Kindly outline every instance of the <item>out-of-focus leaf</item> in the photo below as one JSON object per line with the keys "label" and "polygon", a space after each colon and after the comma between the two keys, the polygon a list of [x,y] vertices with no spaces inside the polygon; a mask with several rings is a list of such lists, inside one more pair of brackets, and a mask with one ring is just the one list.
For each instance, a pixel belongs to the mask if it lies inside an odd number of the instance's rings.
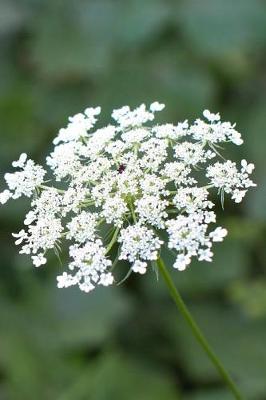
{"label": "out-of-focus leaf", "polygon": [[13,0],[1,0],[0,7],[0,36],[6,34],[5,35],[13,33],[19,29],[23,24],[27,18],[28,14],[26,8],[21,5],[20,3]]}
{"label": "out-of-focus leaf", "polygon": [[112,108],[126,104],[133,106],[139,105],[144,102],[148,103],[157,99],[167,104],[167,108],[158,117],[158,121],[170,121],[175,122],[178,118],[185,119],[188,115],[192,118],[203,111],[203,107],[209,107],[215,102],[216,90],[215,84],[210,74],[199,66],[192,65],[189,60],[187,54],[178,46],[169,45],[164,49],[154,53],[152,56],[145,56],[126,59],[120,61],[107,77],[103,79],[95,95],[98,103],[101,101],[104,106]]}
{"label": "out-of-focus leaf", "polygon": [[247,114],[244,118],[245,124],[245,133],[244,137],[246,145],[249,151],[249,158],[256,160],[256,165],[257,171],[259,178],[264,170],[262,169],[266,167],[266,162],[265,157],[264,146],[266,146],[265,124],[265,120],[266,98],[264,101],[258,102],[248,110]]}
{"label": "out-of-focus leaf", "polygon": [[7,386],[11,392],[14,400],[35,400],[38,392],[42,393],[37,397],[43,400],[50,398],[57,398],[58,391],[62,390],[71,379],[76,380],[84,368],[70,359],[66,358],[67,354],[75,349],[89,349],[102,344],[104,340],[111,340],[115,330],[117,322],[125,312],[129,312],[128,299],[119,291],[99,290],[89,296],[83,295],[77,291],[58,291],[53,287],[41,287],[31,282],[31,292],[30,301],[22,301],[18,304],[0,302],[1,325],[0,334],[0,368],[5,370]]}
{"label": "out-of-focus leaf", "polygon": [[252,281],[238,281],[231,285],[228,291],[229,295],[233,302],[240,306],[240,307],[247,316],[253,318],[265,318],[266,314],[266,281],[260,278]]}
{"label": "out-of-focus leaf", "polygon": [[85,2],[81,1],[77,8],[82,28],[91,36],[97,38],[98,43],[106,42],[115,49],[120,50],[126,50],[127,46],[134,47],[142,45],[153,40],[155,35],[159,33],[161,28],[165,26],[168,21],[172,11],[170,3],[160,0],[148,0],[144,2],[140,0],[134,0],[110,2],[107,0],[95,1]]}
{"label": "out-of-focus leaf", "polygon": [[258,183],[259,189],[255,189],[253,193],[251,193],[249,199],[247,199],[247,211],[251,217],[255,218],[258,222],[259,223],[266,220],[266,209],[265,205],[266,193],[266,181],[265,176],[261,175],[256,182]]}
{"label": "out-of-focus leaf", "polygon": [[99,288],[89,296],[83,293],[79,293],[78,290],[71,290],[63,295],[56,289],[54,300],[51,304],[54,304],[56,315],[58,319],[58,338],[62,345],[67,346],[99,344],[105,339],[113,335],[117,322],[126,314],[130,311],[130,305],[128,297],[124,295],[120,289],[116,288]]}
{"label": "out-of-focus leaf", "polygon": [[[63,78],[96,76],[104,74],[111,67],[115,57],[122,58],[120,51],[127,50],[129,46],[136,46],[151,40],[156,33],[165,22],[170,13],[169,7],[161,0],[149,0],[144,3],[139,0],[125,2],[121,1],[113,2],[103,0],[86,2],[78,1],[74,3],[68,2],[61,4],[57,2],[45,8],[36,25],[36,34],[31,46],[34,61],[37,65],[40,71],[49,77],[59,79]],[[60,13],[60,21],[57,20]]]}
{"label": "out-of-focus leaf", "polygon": [[[0,334],[1,343],[0,347],[1,351],[0,363],[0,367],[5,370],[5,387],[8,394],[8,399],[17,400],[34,400],[37,398],[44,400],[48,398],[57,398],[58,391],[64,387],[70,379],[77,375],[75,373],[76,368],[75,364],[72,365],[56,354],[48,351],[42,352],[33,340],[24,336],[22,331],[9,331],[9,335]],[[19,330],[19,325],[15,328]]]}
{"label": "out-of-focus leaf", "polygon": [[[191,307],[192,313],[210,342],[213,348],[240,387],[245,396],[250,399],[257,399],[264,395],[265,391],[265,382],[266,352],[264,344],[265,339],[266,321],[261,319],[256,321],[246,319],[234,310],[227,307],[218,306],[214,304],[210,305],[199,304],[196,306]],[[179,333],[178,340],[178,347],[181,352],[182,360],[188,374],[196,381],[205,382],[219,379],[215,369],[196,341],[190,330],[185,324],[178,319],[178,324],[175,324],[176,328]],[[172,315],[171,326],[173,332],[174,315]]]}
{"label": "out-of-focus leaf", "polygon": [[64,8],[59,12],[62,12],[60,21],[58,23],[57,12],[52,9],[51,13],[42,16],[39,22],[35,37],[31,45],[32,61],[38,68],[41,73],[51,79],[62,80],[75,80],[93,73],[101,74],[110,66],[111,56],[110,50],[108,43],[100,44],[93,38],[90,37],[80,30],[79,22],[74,17],[67,14]]}
{"label": "out-of-focus leaf", "polygon": [[264,150],[266,146],[265,121],[265,117],[266,101],[265,100],[258,102],[250,108],[244,118],[245,130],[246,133],[244,137],[248,152],[247,158],[255,163],[255,174],[254,180],[257,185],[257,188],[253,189],[245,201],[247,213],[258,221],[266,219],[266,209],[265,205],[266,191],[266,182],[265,175],[266,163],[265,152]]}
{"label": "out-of-focus leaf", "polygon": [[232,396],[228,389],[208,389],[206,390],[202,390],[196,391],[196,392],[189,395],[185,395],[182,399],[183,400],[232,400]]}
{"label": "out-of-focus leaf", "polygon": [[167,376],[164,371],[159,371],[140,364],[131,359],[116,353],[107,354],[101,358],[93,368],[90,366],[84,372],[79,379],[67,388],[64,393],[60,396],[58,400],[84,400],[88,398],[88,394],[91,400],[136,400],[178,400],[179,398],[177,391],[173,382]]}
{"label": "out-of-focus leaf", "polygon": [[29,337],[38,342],[40,346],[44,348],[57,349],[64,347],[98,345],[105,339],[112,335],[117,321],[121,318],[123,314],[129,312],[130,305],[127,297],[123,296],[121,290],[98,289],[89,296],[74,289],[63,291],[58,291],[55,281],[49,286],[41,288],[38,284],[33,291],[33,282],[31,282],[31,298],[28,303],[24,303],[17,306],[10,305],[1,309],[2,318],[5,322],[6,329],[10,329],[20,323],[20,334]]}
{"label": "out-of-focus leaf", "polygon": [[[225,219],[225,225],[228,229],[229,233],[228,238],[229,241],[233,240],[233,245],[235,241],[238,243],[244,244],[247,250],[253,246],[260,239],[263,234],[264,230],[264,225],[263,221],[259,221],[253,220],[249,218],[240,216],[229,217]],[[245,201],[248,201],[250,195],[252,198],[252,192],[248,197]]]}
{"label": "out-of-focus leaf", "polygon": [[193,45],[196,51],[208,56],[220,59],[234,53],[249,51],[256,51],[265,45],[266,25],[266,21],[265,4],[258,0],[253,1],[247,0],[238,0],[233,2],[229,0],[204,0],[199,2],[196,0],[189,0],[178,6],[177,14],[178,22],[181,27],[183,32]]}
{"label": "out-of-focus leaf", "polygon": [[23,151],[32,152],[41,145],[44,138],[44,133],[35,117],[34,108],[34,99],[32,95],[32,88],[30,82],[25,82],[17,76],[17,80],[13,80],[12,84],[3,91],[0,96],[0,120],[1,140],[0,156],[3,164],[9,162],[11,165],[11,161],[20,155],[22,151],[22,143],[23,145]]}

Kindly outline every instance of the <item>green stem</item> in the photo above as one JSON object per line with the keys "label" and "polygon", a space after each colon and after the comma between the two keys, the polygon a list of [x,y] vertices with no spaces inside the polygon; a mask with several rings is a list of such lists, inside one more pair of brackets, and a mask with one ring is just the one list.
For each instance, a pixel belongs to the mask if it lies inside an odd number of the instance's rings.
{"label": "green stem", "polygon": [[135,213],[133,203],[131,200],[129,203],[129,207],[131,211],[132,217],[135,224],[137,223],[137,219]]}
{"label": "green stem", "polygon": [[204,350],[226,384],[233,394],[235,399],[239,400],[243,400],[243,398],[235,384],[225,369],[220,361],[211,348],[200,329],[187,308],[178,291],[175,286],[171,277],[162,259],[158,259],[157,264],[160,272],[163,278],[176,305],[193,332],[193,334],[201,346]]}
{"label": "green stem", "polygon": [[115,243],[116,243],[117,237],[119,233],[120,229],[118,226],[115,230],[115,231],[111,240],[108,246],[107,246],[105,254],[107,255],[110,251]]}
{"label": "green stem", "polygon": [[57,188],[52,187],[45,185],[39,185],[38,187],[45,190],[49,189],[53,188],[51,189],[56,189],[58,193],[60,193],[64,194],[65,192],[65,190]]}

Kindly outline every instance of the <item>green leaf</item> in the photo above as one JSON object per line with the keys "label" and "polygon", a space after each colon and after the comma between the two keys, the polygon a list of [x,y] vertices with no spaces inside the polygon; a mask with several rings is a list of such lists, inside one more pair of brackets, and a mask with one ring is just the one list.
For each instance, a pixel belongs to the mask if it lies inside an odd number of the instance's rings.
{"label": "green leaf", "polygon": [[13,0],[2,0],[0,4],[0,35],[8,35],[12,34],[21,28],[27,19],[28,15],[27,10],[19,3]]}
{"label": "green leaf", "polygon": [[77,8],[78,13],[82,29],[90,36],[95,37],[100,45],[107,44],[115,50],[127,50],[134,47],[144,45],[154,39],[154,35],[158,34],[160,31],[169,21],[171,13],[171,5],[161,0],[148,0],[144,2],[140,0],[134,0],[111,2],[105,0],[97,1],[94,0],[87,3],[81,2]]}
{"label": "green leaf", "polygon": [[86,400],[89,393],[90,400],[136,400],[178,400],[179,396],[172,381],[167,376],[164,371],[157,371],[145,365],[140,364],[133,360],[117,353],[106,353],[94,366],[90,365],[84,371],[80,378],[67,388],[64,393],[60,396],[58,400]]}
{"label": "green leaf", "polygon": [[209,389],[204,390],[201,390],[193,391],[192,394],[187,395],[183,395],[185,396],[181,398],[184,400],[232,400],[232,396],[230,392],[228,390],[224,389]]}
{"label": "green leaf", "polygon": [[257,0],[253,1],[247,0],[234,1],[226,0],[222,1],[218,0],[204,0],[199,2],[196,0],[189,0],[178,6],[177,20],[185,36],[194,46],[195,51],[201,54],[225,61],[224,57],[230,57],[231,54],[245,52],[249,50],[253,52],[259,50],[264,46],[266,30],[266,21],[265,6],[262,1]]}
{"label": "green leaf", "polygon": [[248,317],[253,318],[264,318],[266,315],[266,280],[259,276],[259,279],[253,280],[241,280],[236,282],[232,284],[228,291],[229,295],[233,302],[239,306]]}
{"label": "green leaf", "polygon": [[[40,285],[32,280],[27,283],[30,290],[30,296],[18,302],[4,301],[1,293],[0,300],[0,311],[2,324],[0,330],[1,353],[0,364],[0,370],[5,371],[5,386],[12,395],[13,400],[34,400],[38,397],[41,400],[49,398],[58,398],[58,394],[73,380],[77,380],[86,368],[81,360],[85,357],[86,352],[101,346],[105,343],[111,343],[118,323],[125,313],[129,313],[129,302],[120,290],[99,290],[89,295],[83,294],[77,290],[61,291],[55,288],[55,281],[51,286],[44,283]],[[78,354],[83,350],[83,356]],[[73,352],[74,358],[70,357]]]}
{"label": "green leaf", "polygon": [[152,39],[157,32],[165,23],[171,12],[162,0],[149,0],[144,3],[139,0],[125,2],[121,1],[111,2],[105,0],[99,1],[94,0],[87,3],[80,1],[73,3],[69,1],[61,4],[57,2],[48,4],[41,15],[37,16],[36,33],[30,47],[33,59],[42,74],[52,79],[60,80],[79,79],[93,76],[98,77],[106,74],[109,68],[111,68],[115,57],[121,59],[121,51],[128,51],[128,47],[141,45]]}
{"label": "green leaf", "polygon": [[[265,320],[256,321],[247,319],[228,306],[220,306],[214,303],[210,304],[201,303],[196,305],[190,305],[190,308],[197,322],[206,336],[214,350],[236,382],[247,399],[257,399],[264,396],[265,390],[266,350],[264,345],[266,324]],[[174,325],[179,333],[177,346],[180,352],[177,356],[182,357],[183,366],[186,368],[187,373],[195,382],[220,382],[219,377],[214,367],[196,341],[190,330],[185,324],[178,319],[178,324]],[[173,314],[171,316],[171,329],[173,332],[173,323],[175,323],[175,318]]]}
{"label": "green leaf", "polygon": [[175,122],[178,118],[185,119],[188,117],[193,118],[198,113],[202,113],[203,107],[210,106],[215,102],[216,86],[212,76],[203,68],[200,65],[192,64],[187,54],[177,45],[170,44],[161,49],[158,49],[151,54],[147,53],[143,55],[134,57],[130,56],[124,59],[118,60],[114,68],[110,70],[109,75],[102,80],[95,95],[96,103],[101,101],[104,109],[111,109],[126,104],[133,106],[139,105],[144,102],[149,103],[157,99],[167,104],[166,110],[161,113],[158,118],[158,122]]}

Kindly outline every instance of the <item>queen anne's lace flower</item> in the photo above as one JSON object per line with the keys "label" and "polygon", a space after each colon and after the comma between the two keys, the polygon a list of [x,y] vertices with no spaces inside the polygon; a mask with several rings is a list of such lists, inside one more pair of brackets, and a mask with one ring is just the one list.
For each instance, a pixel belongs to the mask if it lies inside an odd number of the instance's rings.
{"label": "queen anne's lace flower", "polygon": [[5,204],[12,196],[12,194],[9,190],[5,190],[1,193],[0,194],[0,202],[1,204]]}
{"label": "queen anne's lace flower", "polygon": [[217,162],[214,164],[207,167],[207,172],[206,176],[209,178],[212,185],[228,194],[231,194],[232,199],[237,203],[241,202],[243,197],[245,196],[246,192],[249,187],[255,186],[251,179],[249,178],[249,174],[251,174],[254,168],[254,164],[248,164],[246,160],[241,160],[241,169],[242,170],[238,171],[236,163],[229,160],[225,162]]}
{"label": "queen anne's lace flower", "polygon": [[63,276],[57,278],[60,286],[61,287],[67,287],[77,283],[82,291],[89,292],[98,284],[105,286],[107,286],[113,283],[113,279],[112,274],[107,270],[111,265],[111,261],[105,257],[105,250],[100,239],[92,241],[87,241],[82,247],[77,244],[70,246],[69,254],[72,259],[69,265],[69,269],[74,272],[74,275],[63,273]]}
{"label": "queen anne's lace flower", "polygon": [[147,263],[143,262],[143,260],[148,261],[156,260],[158,257],[158,251],[163,243],[159,238],[155,236],[153,230],[147,228],[139,223],[134,225],[130,225],[126,228],[121,230],[120,236],[118,242],[122,243],[120,256],[119,258],[123,260],[127,260],[133,264],[132,271],[138,272],[143,271],[144,267],[146,270]]}
{"label": "queen anne's lace flower", "polygon": [[151,263],[159,258],[162,246],[166,246],[177,254],[173,268],[182,271],[189,266],[193,257],[210,262],[213,256],[212,244],[223,240],[227,233],[226,229],[219,227],[211,230],[210,225],[216,222],[214,203],[209,199],[212,189],[218,191],[222,199],[227,193],[237,203],[241,201],[249,187],[256,186],[249,177],[255,166],[242,159],[240,166],[220,156],[221,143],[228,142],[239,145],[243,142],[240,133],[228,122],[221,122],[219,113],[213,114],[206,110],[202,113],[206,120],[197,119],[191,126],[187,121],[176,124],[151,125],[155,112],[163,110],[164,105],[154,101],[148,108],[143,104],[133,110],[126,106],[113,111],[112,116],[116,124],[94,129],[101,107],[91,108],[70,118],[67,127],[60,130],[54,141],[54,148],[46,160],[47,166],[51,169],[58,187],[49,186],[44,180],[46,172],[41,166],[37,165],[23,153],[12,165],[17,171],[4,175],[8,187],[0,195],[0,203],[4,204],[11,198],[16,199],[23,195],[32,198],[31,207],[24,220],[25,229],[14,235],[17,245],[22,245],[20,253],[30,254],[36,268],[47,263],[47,253],[51,248],[59,255],[61,241],[72,241],[68,251],[70,259],[68,272],[64,272],[56,279],[60,288],[78,285],[81,290],[88,292],[98,285],[108,286],[115,281],[111,267],[116,265],[117,260],[124,260],[129,264],[130,272],[145,274]]}
{"label": "queen anne's lace flower", "polygon": [[[24,152],[20,157],[18,161],[13,162],[12,166],[21,170],[11,173],[6,173],[4,177],[10,191],[10,197],[16,199],[24,195],[30,198],[36,188],[42,184],[46,173],[44,169],[40,166],[35,164],[32,160],[27,160],[27,156]],[[5,191],[1,194],[3,198],[3,193],[8,193]]]}
{"label": "queen anne's lace flower", "polygon": [[73,239],[79,243],[83,243],[87,241],[94,241],[95,237],[97,222],[97,214],[84,211],[81,211],[77,216],[73,217],[71,221],[67,225],[68,231],[66,235],[67,239]]}
{"label": "queen anne's lace flower", "polygon": [[100,106],[95,108],[87,108],[84,112],[84,114],[80,113],[74,116],[69,118],[69,122],[66,128],[60,129],[58,136],[54,139],[53,144],[57,145],[61,142],[75,142],[81,139],[85,139],[88,135],[88,131],[93,127],[97,120],[95,117],[96,115],[100,114],[101,110]]}

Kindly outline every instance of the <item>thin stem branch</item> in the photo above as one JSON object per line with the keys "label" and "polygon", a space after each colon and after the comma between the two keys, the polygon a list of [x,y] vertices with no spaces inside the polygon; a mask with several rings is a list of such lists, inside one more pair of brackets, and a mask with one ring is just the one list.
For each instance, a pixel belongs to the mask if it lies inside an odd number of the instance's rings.
{"label": "thin stem branch", "polygon": [[107,246],[105,254],[107,255],[110,251],[115,243],[116,243],[117,237],[119,233],[120,229],[118,226],[115,230],[115,231],[111,240],[108,246]]}
{"label": "thin stem branch", "polygon": [[132,201],[129,202],[129,207],[131,211],[132,215],[132,216],[134,223],[137,223],[137,219],[135,213],[134,207],[132,203]]}
{"label": "thin stem branch", "polygon": [[228,373],[223,366],[221,362],[212,349],[189,311],[186,306],[174,284],[172,279],[162,259],[160,257],[157,261],[158,268],[167,286],[171,296],[179,310],[190,327],[193,334],[199,343],[206,353],[209,358],[232,393],[235,399],[239,400],[243,400],[243,398],[235,384]]}

